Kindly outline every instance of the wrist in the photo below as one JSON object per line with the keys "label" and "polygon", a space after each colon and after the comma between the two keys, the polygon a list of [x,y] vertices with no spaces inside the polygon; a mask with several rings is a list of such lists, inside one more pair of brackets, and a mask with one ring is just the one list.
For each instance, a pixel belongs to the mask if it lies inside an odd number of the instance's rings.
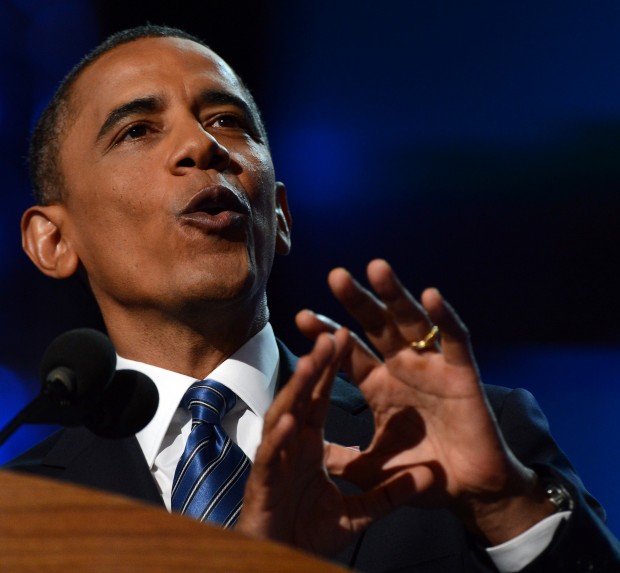
{"label": "wrist", "polygon": [[[560,498],[557,490],[546,484],[532,470],[527,470],[519,484],[491,494],[487,493],[482,495],[468,496],[467,500],[459,506],[457,512],[465,522],[466,526],[479,540],[484,546],[493,546],[502,544],[516,537],[561,508],[551,499],[553,493],[557,502],[564,503]],[[551,493],[547,492],[551,487]]]}

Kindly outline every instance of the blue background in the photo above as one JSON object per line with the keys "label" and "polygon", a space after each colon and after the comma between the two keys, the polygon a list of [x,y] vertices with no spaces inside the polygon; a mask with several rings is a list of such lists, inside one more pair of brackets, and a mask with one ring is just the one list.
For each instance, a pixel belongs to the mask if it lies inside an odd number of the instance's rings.
{"label": "blue background", "polygon": [[[292,326],[294,312],[306,306],[348,321],[328,295],[324,278],[331,267],[343,264],[359,274],[372,256],[388,257],[415,293],[430,284],[440,287],[457,308],[470,328],[485,382],[528,388],[537,396],[549,418],[554,435],[572,459],[588,487],[607,507],[611,529],[620,534],[620,447],[619,330],[620,189],[620,4],[611,0],[588,4],[574,0],[465,3],[449,0],[431,2],[336,0],[220,3],[190,1],[155,7],[144,1],[0,0],[0,169],[2,201],[0,212],[0,423],[5,423],[38,391],[37,368],[43,350],[57,334],[75,326],[99,326],[98,314],[76,284],[54,282],[37,274],[20,250],[19,216],[31,202],[25,159],[30,125],[63,75],[80,56],[111,32],[148,21],[179,26],[206,39],[245,78],[264,112],[279,178],[287,183],[294,216],[293,254],[276,262],[270,294],[275,330],[299,353],[308,347]],[[10,458],[51,429],[25,426],[0,451],[0,461]]]}

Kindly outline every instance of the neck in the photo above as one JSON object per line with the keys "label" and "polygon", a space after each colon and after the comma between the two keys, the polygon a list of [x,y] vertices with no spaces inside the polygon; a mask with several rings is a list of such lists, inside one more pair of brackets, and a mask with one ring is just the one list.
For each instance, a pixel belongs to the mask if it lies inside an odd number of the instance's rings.
{"label": "neck", "polygon": [[[265,303],[257,309],[228,309],[227,313],[219,309],[213,309],[209,312],[191,313],[192,319],[180,319],[149,310],[126,312],[112,317],[103,315],[109,335],[119,355],[126,358],[146,363],[180,373],[199,379],[207,375],[265,326],[268,320],[268,311]],[[196,316],[207,317],[202,320],[196,320]]]}

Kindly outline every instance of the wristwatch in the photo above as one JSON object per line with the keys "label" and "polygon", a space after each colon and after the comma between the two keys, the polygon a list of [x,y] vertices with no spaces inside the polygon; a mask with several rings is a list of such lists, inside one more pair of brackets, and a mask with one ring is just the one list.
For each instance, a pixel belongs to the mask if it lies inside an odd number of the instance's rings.
{"label": "wristwatch", "polygon": [[564,486],[556,482],[551,481],[543,482],[545,493],[550,502],[556,507],[556,513],[562,511],[569,511],[573,509],[574,503],[572,498]]}

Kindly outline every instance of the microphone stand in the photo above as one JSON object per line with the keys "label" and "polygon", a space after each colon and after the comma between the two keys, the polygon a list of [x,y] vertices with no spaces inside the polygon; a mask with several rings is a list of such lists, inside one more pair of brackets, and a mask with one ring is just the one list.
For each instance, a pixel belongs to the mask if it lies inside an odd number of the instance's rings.
{"label": "microphone stand", "polygon": [[40,395],[24,407],[0,432],[0,446],[2,446],[14,433],[19,427],[33,417],[37,417],[48,407],[44,400],[42,400]]}
{"label": "microphone stand", "polygon": [[44,413],[56,410],[56,414],[49,418],[49,423],[58,423],[70,425],[78,425],[83,412],[79,405],[72,404],[72,390],[75,386],[75,373],[67,367],[60,366],[53,369],[46,377],[41,393],[12,418],[9,422],[0,432],[0,447],[4,444],[15,432],[21,425],[35,420],[39,423],[45,423],[47,419]]}

